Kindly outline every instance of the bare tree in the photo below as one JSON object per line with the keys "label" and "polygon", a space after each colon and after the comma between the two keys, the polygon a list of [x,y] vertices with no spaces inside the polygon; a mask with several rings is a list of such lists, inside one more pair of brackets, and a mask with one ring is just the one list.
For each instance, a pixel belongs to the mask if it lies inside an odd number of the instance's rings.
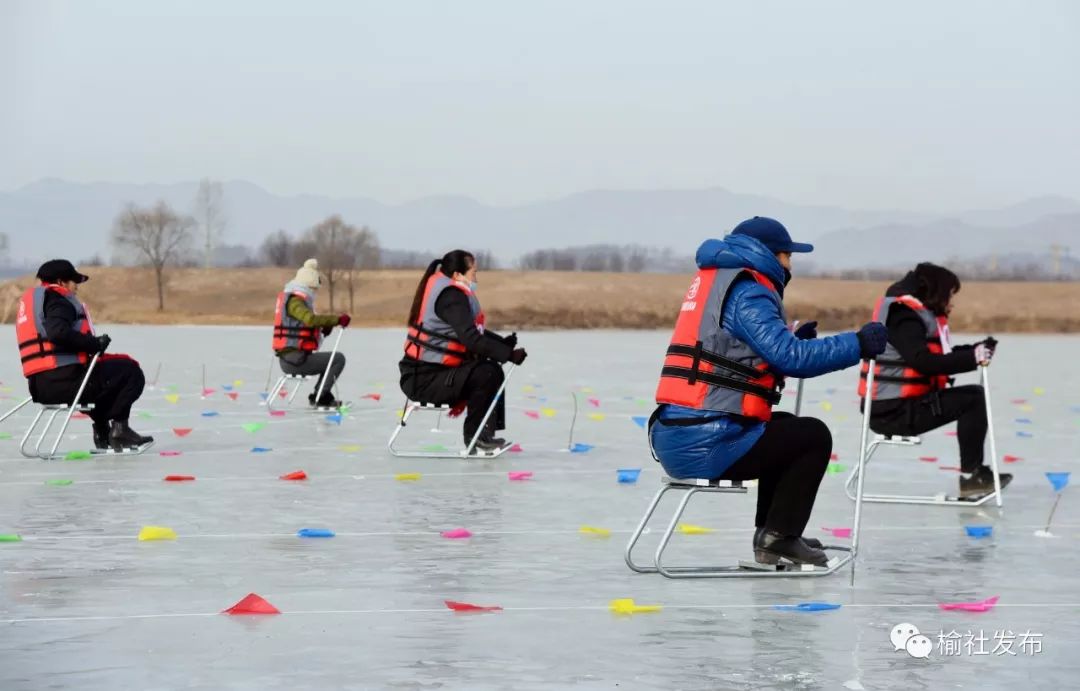
{"label": "bare tree", "polygon": [[647,259],[645,252],[639,248],[633,247],[630,251],[626,264],[626,270],[632,273],[642,273],[646,267]]}
{"label": "bare tree", "polygon": [[616,250],[608,258],[607,270],[613,272],[624,272],[626,263],[622,251]]}
{"label": "bare tree", "polygon": [[293,262],[293,242],[289,235],[283,230],[279,229],[264,239],[259,251],[260,258],[271,266],[280,267],[290,266]]}
{"label": "bare tree", "polygon": [[593,251],[585,256],[580,266],[582,271],[593,272],[601,272],[606,270],[608,261],[608,256],[604,253],[597,251]]}
{"label": "bare tree", "polygon": [[0,231],[0,266],[7,266],[9,258],[9,239],[6,233]]}
{"label": "bare tree", "polygon": [[140,208],[131,203],[116,217],[111,241],[120,251],[135,249],[143,261],[154,269],[159,302],[158,311],[164,310],[164,270],[167,265],[181,261],[191,241],[196,222],[191,216],[179,216],[163,200],[151,208]]}
{"label": "bare tree", "polygon": [[498,264],[497,260],[489,250],[481,250],[474,253],[476,263],[478,270],[495,270],[498,268]]}
{"label": "bare tree", "polygon": [[353,260],[352,265],[346,270],[346,284],[348,295],[350,312],[355,311],[354,304],[355,289],[359,284],[359,279],[357,275],[360,270],[369,270],[378,268],[381,264],[381,251],[376,234],[366,226],[353,233],[348,234],[344,253],[345,257],[352,256]]}
{"label": "bare tree", "polygon": [[339,215],[333,215],[308,230],[294,248],[312,249],[308,256],[315,256],[319,262],[320,269],[326,277],[331,310],[334,310],[335,288],[343,277],[349,292],[350,310],[353,304],[353,293],[356,283],[353,273],[358,269],[376,268],[379,264],[380,251],[376,234],[367,227],[358,228],[345,223]]}
{"label": "bare tree", "polygon": [[223,188],[221,182],[205,178],[200,181],[194,204],[195,210],[194,215],[197,221],[202,235],[204,250],[204,265],[207,269],[211,267],[215,247],[219,245],[227,224],[227,219],[225,213]]}

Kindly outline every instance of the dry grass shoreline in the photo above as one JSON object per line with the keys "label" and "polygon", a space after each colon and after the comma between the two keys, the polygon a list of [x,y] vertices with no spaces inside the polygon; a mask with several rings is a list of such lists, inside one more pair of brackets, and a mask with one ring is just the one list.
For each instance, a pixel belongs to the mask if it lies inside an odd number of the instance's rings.
{"label": "dry grass shoreline", "polygon": [[[479,294],[489,318],[497,328],[540,329],[593,329],[597,328],[670,329],[691,275],[491,271],[480,274]],[[165,312],[157,312],[156,291],[152,271],[139,268],[81,267],[92,278],[79,292],[100,323],[254,325],[271,323],[276,294],[295,271],[291,269],[265,268],[210,269],[173,269],[168,272]],[[959,293],[953,320],[953,331],[994,333],[1013,332],[1080,333],[1080,283],[969,283]],[[886,282],[796,278],[787,291],[785,303],[790,319],[818,319],[822,329],[838,330],[856,327],[867,321],[874,301],[885,290]],[[335,312],[349,311],[359,326],[402,326],[421,272],[417,270],[384,270],[361,273],[351,310],[343,287],[335,295]],[[34,281],[29,276],[0,284],[0,317],[5,324],[13,321],[18,295]],[[324,287],[319,296],[319,311],[330,311],[328,290]]]}

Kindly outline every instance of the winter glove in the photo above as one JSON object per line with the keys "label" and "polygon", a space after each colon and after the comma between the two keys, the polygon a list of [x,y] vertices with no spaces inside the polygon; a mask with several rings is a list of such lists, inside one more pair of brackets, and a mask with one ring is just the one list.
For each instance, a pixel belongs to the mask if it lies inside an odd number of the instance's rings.
{"label": "winter glove", "polygon": [[331,326],[324,326],[326,327],[322,327],[321,332],[323,336],[328,336],[332,333],[333,327]]}
{"label": "winter glove", "polygon": [[527,353],[523,348],[518,348],[513,350],[510,356],[509,361],[516,365],[521,365],[527,357]]}
{"label": "winter glove", "polygon": [[817,339],[817,321],[811,321],[803,324],[794,331],[794,336],[801,340]]}
{"label": "winter glove", "polygon": [[338,325],[342,327],[348,327],[351,321],[350,315],[346,314],[341,314],[338,319]]}
{"label": "winter glove", "polygon": [[884,324],[877,322],[871,322],[864,325],[857,333],[860,346],[860,356],[864,359],[869,359],[874,358],[883,353],[887,345],[888,331]]}
{"label": "winter glove", "polygon": [[98,350],[96,351],[99,353],[104,353],[110,344],[112,339],[106,334],[101,336],[97,337]]}
{"label": "winter glove", "polygon": [[974,357],[977,365],[984,366],[988,366],[994,354],[994,350],[990,348],[984,343],[978,343],[974,349]]}
{"label": "winter glove", "polygon": [[504,339],[504,343],[512,349],[516,348],[518,340],[516,332],[514,332],[509,336]]}

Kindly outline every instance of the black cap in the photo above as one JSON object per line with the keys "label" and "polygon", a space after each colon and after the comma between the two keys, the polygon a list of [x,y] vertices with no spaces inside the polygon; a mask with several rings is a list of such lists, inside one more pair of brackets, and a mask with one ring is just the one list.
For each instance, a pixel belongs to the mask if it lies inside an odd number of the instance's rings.
{"label": "black cap", "polygon": [[55,259],[46,262],[40,266],[35,277],[44,282],[73,281],[77,283],[82,283],[89,280],[89,276],[82,274],[76,270],[74,266],[70,261],[63,259]]}

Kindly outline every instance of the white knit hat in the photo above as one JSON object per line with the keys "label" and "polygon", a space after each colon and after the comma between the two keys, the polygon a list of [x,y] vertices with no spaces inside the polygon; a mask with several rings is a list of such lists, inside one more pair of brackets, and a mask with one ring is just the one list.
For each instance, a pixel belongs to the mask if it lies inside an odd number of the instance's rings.
{"label": "white knit hat", "polygon": [[318,289],[321,285],[321,280],[319,272],[317,259],[310,258],[305,261],[303,266],[297,272],[293,281],[299,284],[313,289]]}

